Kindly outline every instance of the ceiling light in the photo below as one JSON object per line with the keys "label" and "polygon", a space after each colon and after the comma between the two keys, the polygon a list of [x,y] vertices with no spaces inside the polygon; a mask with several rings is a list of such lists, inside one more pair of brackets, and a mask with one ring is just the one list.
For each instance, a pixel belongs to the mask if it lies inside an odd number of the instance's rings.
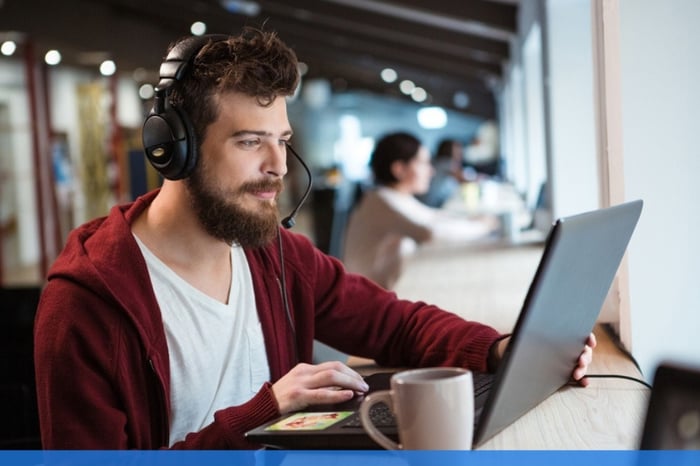
{"label": "ceiling light", "polygon": [[57,65],[60,63],[62,58],[60,52],[56,50],[49,50],[45,55],[44,59],[47,64],[52,66]]}
{"label": "ceiling light", "polygon": [[3,42],[0,46],[0,53],[1,53],[6,56],[11,56],[16,50],[17,46],[15,42],[11,40],[8,40]]}
{"label": "ceiling light", "polygon": [[426,100],[427,96],[427,92],[423,88],[419,87],[415,87],[413,91],[411,93],[411,98],[416,102],[423,102]]}
{"label": "ceiling light", "polygon": [[330,82],[324,79],[318,78],[306,82],[302,89],[302,97],[304,102],[312,109],[318,109],[327,105],[332,93]]}
{"label": "ceiling light", "polygon": [[258,3],[254,1],[242,0],[220,0],[220,3],[223,8],[230,13],[243,15],[252,17],[257,16],[260,12],[261,7]]}
{"label": "ceiling light", "polygon": [[140,86],[138,92],[141,99],[146,100],[151,99],[154,95],[155,93],[154,86],[151,84],[146,83]]}
{"label": "ceiling light", "polygon": [[468,94],[464,92],[460,91],[459,91],[454,94],[453,99],[453,103],[455,107],[463,109],[467,107],[469,105],[470,99]]}
{"label": "ceiling light", "polygon": [[440,107],[423,107],[417,111],[417,118],[420,126],[426,129],[438,129],[443,128],[446,126],[448,118],[444,109]]}
{"label": "ceiling light", "polygon": [[205,23],[200,21],[197,21],[191,24],[190,30],[193,35],[198,36],[204,35],[206,33],[207,27]]}
{"label": "ceiling light", "polygon": [[399,90],[406,95],[410,95],[413,90],[414,90],[415,86],[415,84],[410,80],[403,80],[399,85]]}
{"label": "ceiling light", "polygon": [[386,68],[381,71],[381,77],[383,81],[387,83],[391,83],[395,82],[398,76],[396,71],[390,68]]}
{"label": "ceiling light", "polygon": [[100,72],[103,76],[111,76],[115,73],[116,69],[116,65],[114,61],[110,60],[106,60],[101,63],[99,68]]}
{"label": "ceiling light", "polygon": [[300,62],[302,61],[298,62],[298,71],[300,75],[300,76],[304,76],[308,72],[309,68],[307,64],[304,62]]}

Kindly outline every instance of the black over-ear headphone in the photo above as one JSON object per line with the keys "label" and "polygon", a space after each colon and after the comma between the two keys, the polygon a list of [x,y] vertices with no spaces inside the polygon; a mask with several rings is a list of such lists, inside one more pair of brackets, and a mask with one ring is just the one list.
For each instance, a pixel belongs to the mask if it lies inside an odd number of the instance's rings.
{"label": "black over-ear headphone", "polygon": [[177,180],[189,176],[197,163],[197,154],[198,142],[192,125],[185,111],[170,104],[170,93],[174,83],[185,76],[194,58],[201,48],[213,41],[222,41],[229,38],[225,35],[205,35],[186,38],[173,47],[160,67],[160,80],[155,90],[154,104],[151,111],[144,121],[142,133],[143,146],[148,160],[166,179]]}

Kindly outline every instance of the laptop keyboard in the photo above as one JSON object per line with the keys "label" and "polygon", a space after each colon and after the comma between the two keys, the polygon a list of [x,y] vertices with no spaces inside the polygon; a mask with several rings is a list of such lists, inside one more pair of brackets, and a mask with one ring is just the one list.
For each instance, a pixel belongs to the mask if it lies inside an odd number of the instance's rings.
{"label": "laptop keyboard", "polygon": [[490,373],[476,372],[473,375],[474,396],[475,398],[479,396],[490,389],[493,383],[494,379],[494,374]]}
{"label": "laptop keyboard", "polygon": [[[371,407],[369,413],[372,423],[377,427],[396,427],[396,422],[395,418],[389,407],[384,403],[377,403]],[[362,427],[361,421],[358,413],[352,415],[349,419],[343,426],[345,428],[353,428]]]}
{"label": "laptop keyboard", "polygon": [[[387,428],[396,427],[396,419],[386,403],[377,403],[370,408],[370,419],[375,426],[381,428]],[[492,385],[494,379],[494,375],[489,373],[473,373],[474,398],[488,391]],[[358,413],[354,413],[343,425],[342,428],[361,428],[362,424]],[[476,415],[475,420],[479,417]],[[480,407],[476,408],[480,411]]]}

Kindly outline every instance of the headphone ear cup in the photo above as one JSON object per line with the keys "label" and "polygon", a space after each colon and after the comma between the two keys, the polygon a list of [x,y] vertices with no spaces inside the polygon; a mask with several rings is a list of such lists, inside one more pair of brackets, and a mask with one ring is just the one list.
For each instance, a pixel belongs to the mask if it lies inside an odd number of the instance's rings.
{"label": "headphone ear cup", "polygon": [[152,111],[144,121],[142,135],[144,148],[148,159],[155,169],[167,179],[176,180],[188,177],[192,172],[197,162],[197,143],[194,129],[185,112],[181,111],[176,107],[168,106],[163,112],[159,113]]}

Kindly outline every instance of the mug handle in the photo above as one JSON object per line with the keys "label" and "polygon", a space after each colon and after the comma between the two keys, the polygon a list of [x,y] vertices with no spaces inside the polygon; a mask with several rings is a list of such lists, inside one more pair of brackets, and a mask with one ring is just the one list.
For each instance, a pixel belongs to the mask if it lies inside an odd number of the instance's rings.
{"label": "mug handle", "polygon": [[362,425],[367,434],[382,447],[388,450],[397,450],[403,447],[390,439],[377,429],[371,420],[370,415],[370,410],[373,405],[382,402],[386,403],[393,412],[393,405],[390,390],[383,391],[377,391],[370,394],[365,397],[360,406],[359,414]]}

